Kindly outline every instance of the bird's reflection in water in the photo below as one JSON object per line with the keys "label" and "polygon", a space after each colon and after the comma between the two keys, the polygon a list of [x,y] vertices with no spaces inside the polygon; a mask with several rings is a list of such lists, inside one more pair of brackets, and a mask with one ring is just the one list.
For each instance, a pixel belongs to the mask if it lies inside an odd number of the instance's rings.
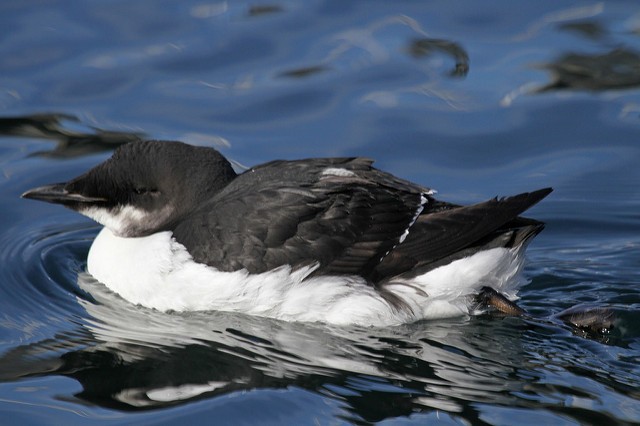
{"label": "bird's reflection in water", "polygon": [[523,354],[518,338],[524,323],[517,319],[506,319],[512,323],[505,326],[502,321],[470,322],[464,318],[419,323],[386,329],[329,327],[323,324],[292,323],[226,312],[163,313],[132,305],[122,300],[86,274],[80,274],[79,286],[93,297],[78,298],[87,313],[80,328],[48,340],[17,348],[3,355],[0,369],[3,382],[25,377],[56,374],[75,378],[82,386],[82,391],[74,396],[84,402],[122,410],[153,409],[245,390],[294,387],[311,390],[346,403],[355,418],[375,421],[388,416],[408,415],[412,412],[437,409],[458,413],[467,402],[480,401],[507,402],[510,397],[506,390],[511,386],[520,386],[515,380],[510,385],[508,379],[521,363]]}
{"label": "bird's reflection in water", "polygon": [[[499,319],[483,317],[428,321],[388,328],[333,327],[322,324],[296,323],[226,312],[163,313],[127,303],[84,272],[77,281],[85,295],[77,299],[86,312],[77,328],[44,341],[15,348],[0,358],[0,381],[11,381],[34,376],[64,375],[78,381],[83,389],[72,398],[74,402],[127,411],[156,409],[240,392],[292,388],[303,389],[338,402],[354,420],[376,421],[419,412],[444,411],[453,414],[465,411],[465,418],[481,418],[477,403],[522,405],[523,384],[536,382],[530,351],[522,346],[521,337],[537,325],[522,318],[508,317]],[[543,324],[543,334],[554,333],[553,324]]]}

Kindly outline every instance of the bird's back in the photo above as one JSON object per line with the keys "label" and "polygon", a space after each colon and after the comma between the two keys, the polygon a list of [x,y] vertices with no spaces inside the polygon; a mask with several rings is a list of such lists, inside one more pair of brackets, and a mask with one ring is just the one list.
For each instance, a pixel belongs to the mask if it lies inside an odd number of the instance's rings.
{"label": "bird's back", "polygon": [[400,275],[423,273],[458,255],[470,254],[492,244],[506,247],[530,238],[542,228],[542,223],[518,218],[520,214],[547,195],[552,190],[546,189],[501,199],[494,199],[471,206],[459,206],[434,200],[432,190],[401,179],[372,167],[372,161],[364,158],[326,158],[291,161],[274,161],[246,171],[176,227],[173,235],[193,256],[196,261],[227,272],[245,269],[251,273],[261,273],[285,265],[296,268],[318,263],[313,275],[358,275],[376,284]]}

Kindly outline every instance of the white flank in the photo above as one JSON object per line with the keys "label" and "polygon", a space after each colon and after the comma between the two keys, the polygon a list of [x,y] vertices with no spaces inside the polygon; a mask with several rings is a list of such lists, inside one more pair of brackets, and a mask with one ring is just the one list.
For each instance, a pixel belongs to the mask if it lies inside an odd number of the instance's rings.
{"label": "white flank", "polygon": [[292,321],[319,322],[384,326],[411,322],[425,318],[450,317],[469,313],[470,296],[486,285],[513,297],[518,283],[517,276],[522,264],[522,250],[495,248],[451,263],[409,281],[397,282],[386,286],[385,290],[400,298],[411,309],[396,309],[385,300],[379,292],[359,277],[347,276],[324,276],[307,278],[314,266],[292,271],[288,266],[253,276],[245,271],[225,272],[194,262],[184,247],[173,239],[170,232],[164,232],[141,238],[121,238],[114,235],[108,228],[104,228],[93,243],[88,258],[88,271],[98,280],[130,302],[163,311],[194,311],[213,310],[232,311]]}

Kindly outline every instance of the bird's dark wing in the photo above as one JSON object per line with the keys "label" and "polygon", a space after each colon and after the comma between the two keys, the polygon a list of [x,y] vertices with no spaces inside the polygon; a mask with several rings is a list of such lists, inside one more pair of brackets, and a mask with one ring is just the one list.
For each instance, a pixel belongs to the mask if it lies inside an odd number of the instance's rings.
{"label": "bird's dark wing", "polygon": [[[376,280],[383,280],[412,270],[421,273],[426,272],[424,266],[437,266],[439,260],[448,258],[457,253],[474,254],[464,250],[471,247],[479,249],[490,243],[495,243],[500,246],[518,245],[538,232],[542,229],[542,223],[517,216],[548,195],[553,190],[546,188],[536,191],[503,198],[496,198],[470,206],[460,206],[436,202],[427,205],[412,227],[405,241],[394,249],[392,253],[385,257],[375,270]],[[519,228],[522,232],[516,232]]]}
{"label": "bird's dark wing", "polygon": [[370,159],[355,158],[273,162],[245,172],[200,210],[192,215],[174,230],[176,240],[186,246],[196,261],[227,271],[246,269],[252,273],[260,273],[283,265],[300,266],[318,263],[315,274],[357,274],[367,277],[387,254],[399,243],[427,201],[429,190],[372,168]]}

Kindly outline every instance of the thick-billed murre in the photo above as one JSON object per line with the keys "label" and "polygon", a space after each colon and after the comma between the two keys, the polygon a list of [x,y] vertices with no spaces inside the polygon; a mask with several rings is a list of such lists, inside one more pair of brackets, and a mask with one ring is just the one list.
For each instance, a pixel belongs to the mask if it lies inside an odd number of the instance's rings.
{"label": "thick-billed murre", "polygon": [[526,245],[543,227],[543,223],[518,216],[551,192],[549,188],[463,207],[436,200],[432,190],[373,168],[370,158],[321,158],[291,161],[273,161],[236,174],[228,161],[215,149],[167,141],[143,141],[120,146],[109,159],[69,182],[39,187],[23,193],[23,197],[61,204],[105,225],[90,248],[87,270],[98,280],[130,302],[165,311],[229,310],[290,320],[369,325],[391,325],[432,318],[470,313],[474,298],[486,286],[513,299],[521,282],[518,278]]}

